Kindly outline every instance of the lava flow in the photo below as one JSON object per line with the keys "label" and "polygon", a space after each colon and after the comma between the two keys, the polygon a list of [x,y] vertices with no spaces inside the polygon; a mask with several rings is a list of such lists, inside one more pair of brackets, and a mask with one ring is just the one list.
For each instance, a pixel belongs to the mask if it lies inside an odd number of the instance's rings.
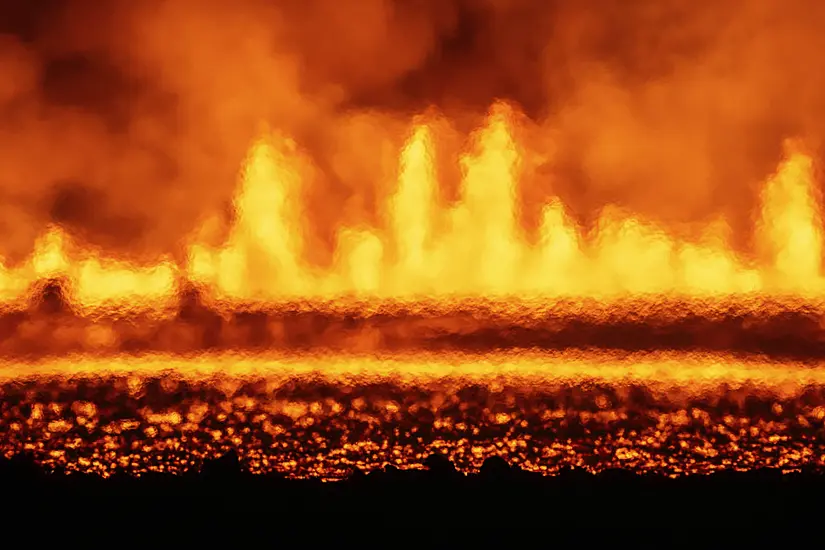
{"label": "lava flow", "polygon": [[250,148],[235,201],[236,219],[225,243],[216,246],[204,241],[212,222],[193,232],[182,264],[169,260],[156,265],[136,267],[103,258],[73,243],[58,226],[46,231],[28,262],[14,269],[4,267],[0,279],[4,301],[14,307],[38,281],[61,279],[73,305],[81,311],[113,308],[158,309],[173,304],[186,284],[198,286],[212,300],[230,304],[326,301],[359,296],[377,300],[437,301],[474,297],[526,298],[595,297],[603,301],[629,295],[662,295],[691,297],[764,296],[794,296],[814,304],[822,294],[821,266],[822,230],[812,160],[793,140],[786,143],[786,158],[762,189],[761,214],[754,232],[757,257],[740,258],[725,240],[725,221],[709,225],[700,239],[685,242],[669,235],[665,228],[608,207],[587,234],[575,225],[558,199],[544,206],[537,234],[527,235],[520,222],[515,189],[523,168],[522,149],[513,137],[516,116],[507,104],[494,104],[485,126],[473,135],[470,151],[459,159],[463,177],[461,201],[451,208],[440,207],[434,163],[432,131],[425,121],[413,127],[399,160],[397,189],[386,209],[387,228],[340,228],[332,263],[323,267],[307,259],[301,206],[302,156],[294,141],[275,135],[264,135]]}
{"label": "lava flow", "polygon": [[812,160],[799,143],[788,141],[784,160],[763,188],[754,257],[743,257],[725,241],[725,223],[710,226],[701,239],[679,239],[654,223],[608,208],[588,232],[577,225],[558,199],[544,206],[536,235],[523,230],[516,199],[517,183],[526,170],[514,108],[497,102],[459,161],[463,177],[460,203],[447,207],[438,199],[434,129],[424,118],[414,125],[399,158],[396,191],[387,205],[385,228],[341,228],[332,261],[323,266],[308,256],[301,197],[304,160],[296,142],[269,133],[254,143],[245,162],[235,202],[236,217],[225,243],[209,242],[210,222],[192,233],[182,260],[139,266],[101,257],[54,226],[42,236],[28,262],[2,269],[0,426],[4,452],[30,451],[46,466],[101,473],[186,470],[207,456],[234,448],[253,471],[279,470],[297,476],[341,477],[356,467],[367,470],[389,464],[415,468],[430,451],[445,452],[463,469],[475,469],[486,456],[500,454],[522,467],[548,473],[568,464],[596,470],[617,466],[676,475],[730,468],[825,466],[825,339],[821,225]]}

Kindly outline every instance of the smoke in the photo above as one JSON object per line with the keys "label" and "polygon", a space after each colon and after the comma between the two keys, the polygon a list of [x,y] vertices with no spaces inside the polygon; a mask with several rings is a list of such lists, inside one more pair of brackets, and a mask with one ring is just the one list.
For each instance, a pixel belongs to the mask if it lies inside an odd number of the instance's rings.
{"label": "smoke", "polygon": [[[443,140],[446,152],[458,153],[462,139],[496,98],[508,99],[525,111],[527,146],[539,154],[521,189],[525,216],[532,218],[543,200],[557,193],[585,223],[604,205],[613,202],[667,223],[703,223],[719,213],[729,216],[744,248],[761,180],[776,167],[783,138],[800,136],[819,149],[825,112],[825,73],[817,70],[817,53],[825,48],[825,6],[815,0],[699,2],[595,0],[587,3],[557,0],[246,0],[237,2],[169,0],[95,2],[91,0],[7,1],[0,10],[0,251],[10,262],[23,258],[48,223],[58,222],[90,244],[145,259],[179,251],[180,241],[206,217],[228,209],[245,152],[264,124],[293,136],[315,167],[305,202],[320,247],[340,223],[381,223],[379,205],[391,190],[394,165],[412,116],[434,105],[451,122]],[[445,197],[454,195],[456,172],[444,163]]]}

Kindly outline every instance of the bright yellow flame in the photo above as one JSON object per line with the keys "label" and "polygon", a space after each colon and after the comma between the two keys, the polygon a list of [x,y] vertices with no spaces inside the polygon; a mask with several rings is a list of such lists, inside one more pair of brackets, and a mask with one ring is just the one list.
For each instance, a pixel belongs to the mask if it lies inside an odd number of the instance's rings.
{"label": "bright yellow flame", "polygon": [[147,268],[135,268],[127,265],[114,263],[104,266],[95,257],[80,263],[73,297],[86,307],[101,308],[108,304],[120,302],[130,298],[142,301],[161,302],[176,292],[176,268],[170,263],[161,264]]}
{"label": "bright yellow flame", "polygon": [[401,166],[398,189],[392,204],[392,227],[397,247],[398,260],[394,275],[396,282],[396,290],[399,294],[407,292],[414,293],[424,292],[426,281],[430,273],[428,250],[433,221],[434,205],[436,198],[436,178],[433,167],[432,154],[432,146],[428,127],[422,125],[416,128],[409,142],[402,151],[400,163]]}
{"label": "bright yellow flame", "polygon": [[367,294],[377,294],[381,292],[382,284],[382,268],[383,246],[379,237],[372,232],[363,230],[344,229],[339,233],[338,246],[339,255],[337,265],[343,278],[343,283],[349,291],[360,295]]}
{"label": "bright yellow flame", "polygon": [[54,278],[66,275],[69,265],[65,250],[65,237],[63,233],[59,228],[54,227],[49,229],[43,237],[37,241],[31,263],[32,270],[35,276],[42,279]]}
{"label": "bright yellow flame", "polygon": [[[463,175],[460,203],[447,209],[439,206],[433,129],[426,124],[415,124],[400,154],[397,187],[386,208],[388,231],[365,227],[340,227],[333,263],[326,271],[311,267],[306,259],[301,194],[304,177],[302,159],[293,141],[277,136],[266,136],[253,143],[243,169],[235,204],[238,216],[225,244],[215,247],[195,238],[190,244],[183,275],[213,294],[230,300],[327,299],[348,295],[379,297],[444,296],[448,295],[593,296],[606,299],[629,294],[673,294],[697,296],[743,293],[814,295],[821,291],[822,224],[814,190],[813,161],[791,145],[776,174],[765,183],[757,237],[762,253],[755,264],[738,257],[727,242],[724,219],[709,226],[701,242],[681,242],[662,228],[615,208],[605,208],[592,234],[584,235],[557,198],[544,206],[535,244],[528,242],[521,225],[516,189],[524,166],[510,108],[496,104],[485,123],[473,136],[473,149],[459,159]],[[105,261],[95,256],[73,257],[67,236],[58,228],[50,228],[37,243],[31,259],[21,268],[0,268],[0,298],[7,303],[18,298],[36,280],[58,277],[70,279],[73,299],[93,308],[116,303],[133,305],[174,300],[180,269],[169,261],[150,269]]]}
{"label": "bright yellow flame", "polygon": [[813,196],[813,163],[811,158],[798,151],[795,144],[788,142],[786,146],[786,159],[780,166],[774,177],[770,178],[763,190],[762,227],[763,245],[773,256],[777,285],[792,291],[815,291],[821,289],[822,229],[818,206]]}
{"label": "bright yellow flame", "polygon": [[276,145],[268,141],[261,140],[253,145],[244,170],[241,189],[236,201],[238,220],[230,240],[230,247],[236,249],[239,256],[223,264],[231,271],[238,272],[239,264],[245,264],[246,274],[243,285],[235,281],[229,285],[236,290],[244,285],[256,296],[267,297],[275,287],[280,294],[295,294],[303,291],[305,280],[299,265],[302,242],[300,209],[296,199],[300,183],[294,171],[289,169],[286,154],[295,147],[289,140]]}
{"label": "bright yellow flame", "polygon": [[457,234],[451,242],[464,242],[472,256],[467,266],[473,269],[465,271],[465,277],[475,272],[475,276],[468,279],[474,282],[478,291],[489,293],[507,293],[518,289],[516,274],[519,270],[522,250],[517,234],[517,220],[515,186],[519,155],[508,128],[507,110],[500,108],[494,110],[487,127],[478,134],[477,139],[480,152],[478,156],[465,156],[460,160],[465,173],[463,203],[459,208],[453,229]]}
{"label": "bright yellow flame", "polygon": [[532,269],[529,273],[528,286],[534,290],[543,290],[549,294],[560,295],[575,293],[583,273],[583,259],[580,252],[581,248],[580,238],[575,226],[568,218],[561,201],[554,200],[543,210],[540,228],[539,248],[535,251]]}

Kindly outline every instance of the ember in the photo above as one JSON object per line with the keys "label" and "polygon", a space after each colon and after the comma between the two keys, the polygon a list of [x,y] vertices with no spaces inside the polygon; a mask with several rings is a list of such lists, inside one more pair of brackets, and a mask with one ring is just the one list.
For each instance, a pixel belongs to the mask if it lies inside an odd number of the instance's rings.
{"label": "ember", "polygon": [[[0,12],[0,188],[3,194],[0,262],[0,451],[29,453],[48,468],[97,472],[185,471],[232,449],[249,469],[331,479],[389,464],[416,469],[430,453],[445,453],[464,472],[497,455],[530,471],[552,473],[569,465],[596,471],[618,467],[673,475],[766,466],[789,470],[825,466],[825,279],[822,272],[821,117],[825,86],[810,70],[811,56],[822,49],[821,6],[799,0],[789,7],[732,8],[700,1],[690,17],[669,4],[637,2],[608,17],[555,2],[420,2],[418,12],[400,2],[364,0],[352,14],[323,1],[190,9],[181,3],[68,10],[49,15]],[[616,18],[629,42],[620,44],[607,21]],[[5,20],[31,22],[27,31],[3,28]],[[348,37],[351,50],[332,43],[334,35]],[[597,46],[614,41],[615,60]],[[513,61],[534,49],[538,61]],[[97,20],[102,31],[77,33]],[[524,37],[553,36],[538,46]]]}

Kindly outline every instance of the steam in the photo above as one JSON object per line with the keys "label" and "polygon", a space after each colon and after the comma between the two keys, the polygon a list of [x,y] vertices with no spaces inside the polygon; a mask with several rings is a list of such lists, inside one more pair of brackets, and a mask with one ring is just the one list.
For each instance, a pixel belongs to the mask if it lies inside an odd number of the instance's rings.
{"label": "steam", "polygon": [[[0,14],[0,253],[12,262],[23,258],[48,223],[59,222],[90,244],[147,259],[178,251],[181,240],[206,217],[228,209],[242,158],[264,123],[292,135],[317,167],[307,192],[308,217],[322,246],[340,223],[381,223],[380,206],[391,189],[395,161],[412,116],[434,105],[445,114],[444,151],[458,153],[462,137],[477,123],[495,97],[507,99],[524,109],[526,145],[536,156],[522,188],[524,215],[529,218],[545,198],[558,193],[583,222],[609,202],[669,223],[702,224],[720,213],[729,217],[745,248],[759,182],[776,166],[783,138],[800,136],[818,151],[825,126],[825,73],[817,70],[818,52],[825,50],[825,6],[815,0],[702,2],[603,0],[587,3],[557,0],[293,0],[98,2],[94,1],[4,2]],[[448,198],[457,181],[446,160],[442,172]]]}

